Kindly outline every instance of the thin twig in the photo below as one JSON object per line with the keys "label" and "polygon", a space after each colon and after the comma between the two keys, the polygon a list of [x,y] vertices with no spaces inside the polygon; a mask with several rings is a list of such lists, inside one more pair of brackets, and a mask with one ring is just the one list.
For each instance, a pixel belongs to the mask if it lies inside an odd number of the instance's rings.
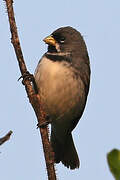
{"label": "thin twig", "polygon": [[[12,0],[5,0],[7,8],[7,10],[10,26],[11,36],[12,34],[11,41],[12,43],[15,51],[19,66],[22,75],[24,75],[27,71],[27,67],[26,67],[22,52],[18,35],[17,30],[14,14],[13,5],[12,6],[13,2]],[[55,170],[54,165],[54,156],[49,140],[48,133],[48,129],[47,125],[43,127],[40,127],[40,131],[43,145],[45,160],[46,160],[46,164],[48,177],[49,180],[56,180]],[[37,117],[38,123],[39,124],[45,124],[46,122],[46,114],[43,110],[43,108],[41,102],[40,97],[37,93],[36,95],[32,87],[32,85],[29,79],[26,79],[24,82],[25,88],[30,102],[34,110]],[[24,78],[23,79],[24,81]]]}
{"label": "thin twig", "polygon": [[5,142],[9,140],[11,135],[13,132],[11,131],[9,131],[4,137],[0,138],[0,145],[1,145]]}

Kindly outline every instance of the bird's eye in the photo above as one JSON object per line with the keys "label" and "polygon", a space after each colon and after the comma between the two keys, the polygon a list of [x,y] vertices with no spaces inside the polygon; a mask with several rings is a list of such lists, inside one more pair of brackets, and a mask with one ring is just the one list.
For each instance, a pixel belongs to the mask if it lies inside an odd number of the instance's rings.
{"label": "bird's eye", "polygon": [[66,38],[62,37],[60,39],[60,43],[64,43],[65,39]]}

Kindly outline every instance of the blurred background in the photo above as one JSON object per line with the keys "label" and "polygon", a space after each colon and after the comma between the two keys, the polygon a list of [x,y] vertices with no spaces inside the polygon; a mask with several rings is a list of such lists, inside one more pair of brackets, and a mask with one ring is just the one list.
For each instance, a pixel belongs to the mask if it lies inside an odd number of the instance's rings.
{"label": "blurred background", "polygon": [[[91,85],[86,108],[81,120],[73,133],[74,139],[81,162],[81,166],[80,169],[72,171],[66,168],[61,164],[56,165],[56,172],[59,180],[63,180],[67,179],[71,180],[88,179],[95,179],[99,180],[104,179],[114,180],[107,165],[106,154],[114,148],[120,149],[119,137],[120,135],[120,122],[119,118],[120,106],[120,99],[119,95],[120,91],[120,53],[120,25],[119,21],[120,15],[120,0],[111,1],[105,0],[98,1],[94,0],[74,1],[75,0],[47,1],[48,0],[32,2],[20,0],[22,1],[14,1],[14,7],[16,20],[21,44],[26,64],[30,72],[33,73],[41,56],[46,52],[47,47],[42,40],[56,29],[63,26],[71,26],[77,29],[83,36],[87,45],[90,59],[92,73],[91,76]],[[18,83],[17,79],[21,76],[16,59],[15,53],[11,43],[11,37],[9,27],[8,19],[6,11],[5,3],[3,0],[0,7],[0,88],[0,137],[4,136],[9,130],[13,131],[10,141],[7,142],[0,147],[0,178],[6,180],[10,179],[14,180],[18,179],[41,180],[47,179],[46,171],[42,147],[39,131],[36,127],[37,122],[36,117],[30,104],[23,86],[20,81]]]}

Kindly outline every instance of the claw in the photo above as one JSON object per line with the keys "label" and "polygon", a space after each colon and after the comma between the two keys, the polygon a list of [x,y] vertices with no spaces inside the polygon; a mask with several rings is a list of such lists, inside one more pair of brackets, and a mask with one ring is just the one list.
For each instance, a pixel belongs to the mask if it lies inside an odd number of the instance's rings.
{"label": "claw", "polygon": [[20,76],[17,81],[18,81],[22,78],[24,77],[22,76]]}
{"label": "claw", "polygon": [[40,128],[45,128],[49,123],[47,120],[46,122],[40,123],[37,124],[37,129]]}
{"label": "claw", "polygon": [[23,78],[22,83],[24,85],[25,85],[25,81],[28,80],[32,82],[36,95],[38,92],[37,87],[33,74],[30,74],[27,70],[18,80],[18,81],[22,78]]}
{"label": "claw", "polygon": [[28,79],[32,81],[34,77],[34,76],[27,71],[17,80],[19,81],[22,77],[24,82],[27,78]]}
{"label": "claw", "polygon": [[46,121],[41,123],[38,123],[37,125],[37,129],[40,128],[44,128],[49,124],[51,123],[50,116],[47,115],[46,117]]}

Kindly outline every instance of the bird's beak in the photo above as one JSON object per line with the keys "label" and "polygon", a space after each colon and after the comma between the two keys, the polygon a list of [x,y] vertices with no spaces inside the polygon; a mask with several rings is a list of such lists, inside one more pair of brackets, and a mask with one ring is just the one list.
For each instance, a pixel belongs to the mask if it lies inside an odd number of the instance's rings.
{"label": "bird's beak", "polygon": [[54,46],[56,46],[56,40],[53,38],[55,37],[49,36],[44,39],[43,40],[46,44]]}

